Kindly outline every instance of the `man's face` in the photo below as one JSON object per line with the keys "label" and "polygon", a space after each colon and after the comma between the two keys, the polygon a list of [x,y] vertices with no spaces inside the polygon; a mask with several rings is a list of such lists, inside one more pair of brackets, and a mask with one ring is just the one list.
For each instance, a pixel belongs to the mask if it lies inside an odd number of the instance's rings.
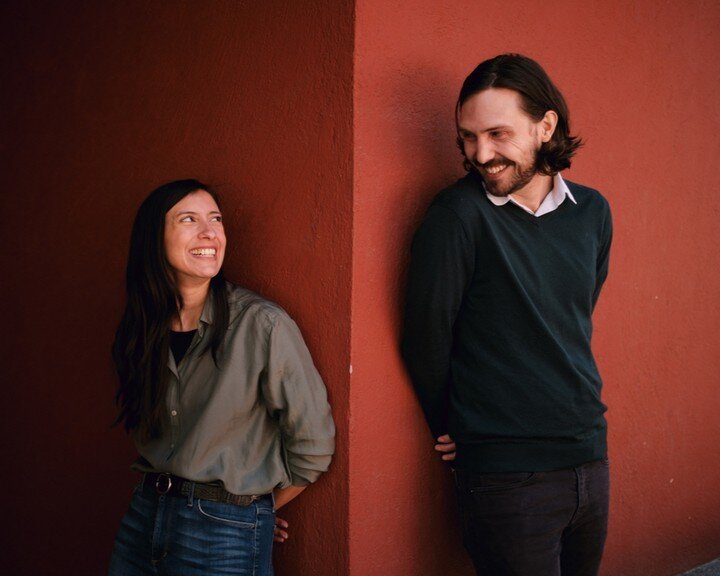
{"label": "man's face", "polygon": [[542,143],[550,139],[543,118],[537,123],[521,108],[521,95],[513,90],[501,88],[491,88],[473,95],[464,102],[458,113],[458,132],[461,139],[465,156],[482,177],[488,192],[496,196],[505,196],[519,191],[529,184],[537,175],[536,157]]}

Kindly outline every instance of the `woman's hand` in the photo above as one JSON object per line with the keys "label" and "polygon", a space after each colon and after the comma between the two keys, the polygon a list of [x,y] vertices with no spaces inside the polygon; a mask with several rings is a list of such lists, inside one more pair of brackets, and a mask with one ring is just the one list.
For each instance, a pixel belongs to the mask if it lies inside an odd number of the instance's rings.
{"label": "woman's hand", "polygon": [[288,532],[286,530],[289,526],[288,522],[282,518],[276,517],[275,521],[274,534],[274,542],[282,543],[286,541],[289,536]]}
{"label": "woman's hand", "polygon": [[[307,487],[305,486],[294,486],[292,485],[285,488],[274,490],[273,494],[275,505],[275,510],[279,509],[296,497]],[[274,542],[281,543],[285,542],[289,537],[287,530],[289,527],[288,521],[276,516],[274,531]]]}
{"label": "woman's hand", "polygon": [[299,495],[307,486],[296,486],[292,485],[285,488],[275,489],[273,494],[274,496],[275,509],[277,510]]}

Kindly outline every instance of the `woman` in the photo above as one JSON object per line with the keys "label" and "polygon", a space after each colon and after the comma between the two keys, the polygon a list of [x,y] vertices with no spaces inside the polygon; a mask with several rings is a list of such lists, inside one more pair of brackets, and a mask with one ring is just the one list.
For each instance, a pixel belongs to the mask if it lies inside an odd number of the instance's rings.
{"label": "woman", "polygon": [[[113,355],[120,381],[117,396],[120,421],[133,436],[140,456],[132,467],[144,474],[117,534],[109,571],[112,576],[148,574],[177,575],[251,574],[259,576],[272,573],[271,556],[276,509],[286,504],[327,469],[334,449],[334,427],[324,387],[296,325],[282,309],[251,292],[224,281],[222,271],[226,242],[218,198],[210,188],[195,180],[180,180],[157,187],[141,205],[133,226],[127,270],[127,305],[116,334]],[[281,541],[288,535],[277,528],[276,539]]]}

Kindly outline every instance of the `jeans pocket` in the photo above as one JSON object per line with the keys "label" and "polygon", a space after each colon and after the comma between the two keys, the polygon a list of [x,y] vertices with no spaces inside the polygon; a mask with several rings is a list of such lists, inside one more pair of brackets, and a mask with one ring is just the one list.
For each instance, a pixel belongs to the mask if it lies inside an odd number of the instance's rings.
{"label": "jeans pocket", "polygon": [[256,506],[252,504],[248,506],[240,506],[233,504],[222,503],[197,499],[197,510],[200,515],[208,520],[232,526],[239,528],[252,529],[256,528],[257,517]]}
{"label": "jeans pocket", "polygon": [[471,494],[485,494],[499,492],[510,490],[528,485],[534,480],[536,473],[532,472],[514,472],[512,473],[498,473],[476,474],[468,483],[468,489]]}

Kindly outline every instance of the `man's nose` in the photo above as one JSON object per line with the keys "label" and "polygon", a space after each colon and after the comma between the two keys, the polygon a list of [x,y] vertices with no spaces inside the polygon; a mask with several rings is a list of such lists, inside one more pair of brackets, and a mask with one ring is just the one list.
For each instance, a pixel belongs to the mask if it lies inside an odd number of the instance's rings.
{"label": "man's nose", "polygon": [[495,157],[495,153],[494,148],[491,143],[481,141],[480,139],[477,143],[477,148],[475,152],[475,159],[476,163],[481,164],[485,164],[491,160]]}

